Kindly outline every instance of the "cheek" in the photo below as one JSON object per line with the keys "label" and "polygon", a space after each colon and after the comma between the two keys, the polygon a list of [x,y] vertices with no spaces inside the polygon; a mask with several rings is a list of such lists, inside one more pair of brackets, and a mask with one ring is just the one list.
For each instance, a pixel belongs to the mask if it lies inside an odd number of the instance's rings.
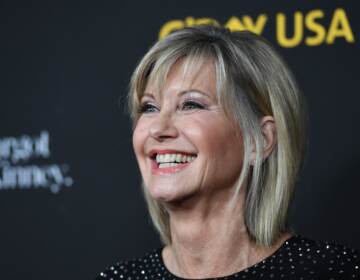
{"label": "cheek", "polygon": [[133,148],[138,159],[140,155],[144,154],[144,144],[147,136],[145,128],[143,124],[139,121],[136,125],[134,131],[133,130],[132,140]]}
{"label": "cheek", "polygon": [[[209,116],[207,118],[195,119],[186,127],[186,133],[185,133],[197,148],[202,159],[207,163],[203,165],[207,173],[211,173],[214,177],[232,177],[241,171],[243,158],[243,148],[242,137],[236,133],[233,126],[226,119]],[[217,174],[220,169],[221,171],[221,175]]]}
{"label": "cheek", "polygon": [[234,143],[239,144],[236,139],[232,139],[235,137],[234,132],[227,121],[209,115],[205,118],[195,118],[190,121],[184,125],[184,133],[198,148],[200,153],[202,149],[202,151],[207,153],[215,155],[224,153],[229,147],[235,148],[233,145]]}

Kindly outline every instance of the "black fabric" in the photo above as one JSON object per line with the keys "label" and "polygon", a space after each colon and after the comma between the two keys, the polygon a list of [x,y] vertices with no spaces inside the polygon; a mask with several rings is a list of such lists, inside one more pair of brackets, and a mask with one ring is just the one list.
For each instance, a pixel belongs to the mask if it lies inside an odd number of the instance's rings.
{"label": "black fabric", "polygon": [[[271,255],[260,262],[244,270],[238,272],[231,275],[208,279],[295,279],[299,280],[322,279],[326,280],[347,279],[360,279],[360,259],[359,251],[332,242],[316,241],[297,235],[295,235],[283,243],[282,246]],[[95,280],[105,280],[125,279],[129,280],[146,279],[183,279],[171,273],[165,266],[161,254],[162,248],[160,248],[140,258],[130,261],[119,262],[114,265],[109,267],[98,275]]]}

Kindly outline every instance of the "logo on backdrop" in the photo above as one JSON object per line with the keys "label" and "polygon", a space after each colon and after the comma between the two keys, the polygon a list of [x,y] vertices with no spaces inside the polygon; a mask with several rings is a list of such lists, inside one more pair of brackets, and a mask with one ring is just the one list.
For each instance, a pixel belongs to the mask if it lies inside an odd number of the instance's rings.
{"label": "logo on backdrop", "polygon": [[0,138],[0,190],[21,189],[38,189],[43,188],[48,189],[53,193],[58,193],[64,187],[71,187],[73,183],[73,179],[68,175],[70,167],[66,164],[51,163],[47,165],[38,163],[45,159],[47,163],[51,159],[50,142],[50,136],[48,131],[43,131],[37,136],[23,135],[19,137],[10,137]]}
{"label": "logo on backdrop", "polygon": [[[338,41],[344,41],[348,43],[354,43],[355,39],[348,17],[345,10],[341,8],[337,8],[332,12],[326,12],[320,9],[310,11],[306,13],[298,11],[291,15],[278,12],[272,19],[270,15],[264,14],[260,14],[254,17],[253,16],[245,15],[239,17],[235,16],[230,17],[223,25],[233,31],[248,30],[257,34],[262,35],[269,21],[273,20],[274,24],[269,25],[275,26],[276,42],[281,46],[287,48],[292,48],[300,45],[315,46],[326,44],[331,45]],[[165,23],[161,28],[159,32],[159,39],[163,38],[172,32],[176,30],[200,24],[221,25],[216,19],[210,18],[199,18],[187,17],[183,20],[171,20]]]}

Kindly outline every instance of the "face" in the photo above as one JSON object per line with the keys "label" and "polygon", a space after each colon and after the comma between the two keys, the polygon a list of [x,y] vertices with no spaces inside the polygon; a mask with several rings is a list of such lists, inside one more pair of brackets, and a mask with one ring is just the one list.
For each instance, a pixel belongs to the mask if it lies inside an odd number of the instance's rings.
{"label": "face", "polygon": [[166,202],[173,202],[196,196],[207,196],[231,188],[238,178],[242,167],[243,148],[241,134],[236,132],[234,121],[229,120],[219,106],[216,96],[216,84],[215,69],[213,63],[209,62],[203,64],[198,72],[188,70],[185,75],[182,68],[184,64],[180,61],[171,68],[161,95],[152,83],[148,83],[140,103],[141,115],[137,122],[133,135],[133,146],[145,186],[155,200]]}

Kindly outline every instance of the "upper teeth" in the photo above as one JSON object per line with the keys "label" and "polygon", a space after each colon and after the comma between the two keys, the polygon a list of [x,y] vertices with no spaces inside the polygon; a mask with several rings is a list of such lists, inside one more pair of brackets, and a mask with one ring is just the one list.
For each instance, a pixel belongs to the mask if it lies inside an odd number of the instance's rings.
{"label": "upper teeth", "polygon": [[190,162],[194,160],[195,158],[195,156],[186,155],[180,154],[157,154],[156,159],[157,163],[161,163],[176,162]]}

